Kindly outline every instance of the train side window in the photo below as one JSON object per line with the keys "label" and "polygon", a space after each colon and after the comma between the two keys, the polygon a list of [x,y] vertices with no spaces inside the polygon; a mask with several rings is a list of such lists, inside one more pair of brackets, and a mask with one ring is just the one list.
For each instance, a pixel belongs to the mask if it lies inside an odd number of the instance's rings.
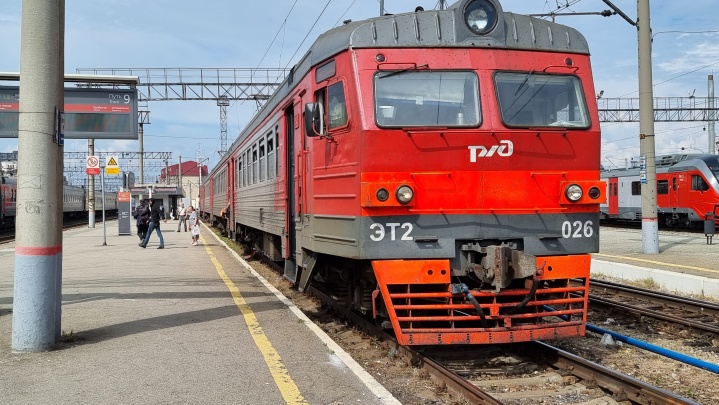
{"label": "train side window", "polygon": [[274,132],[275,140],[275,150],[277,151],[275,161],[275,172],[278,177],[279,175],[279,165],[280,159],[279,154],[280,146],[279,127],[278,124],[275,128]]}
{"label": "train side window", "polygon": [[252,145],[252,164],[253,168],[252,173],[253,173],[252,182],[253,184],[257,183],[258,175],[258,157],[257,144]]}
{"label": "train side window", "polygon": [[275,160],[274,139],[275,134],[272,132],[268,133],[267,146],[268,172],[268,179],[271,179],[275,177],[276,169],[276,164]]}
{"label": "train side window", "polygon": [[692,190],[697,191],[705,191],[709,190],[709,186],[701,176],[697,175],[692,175]]}
{"label": "train side window", "polygon": [[667,194],[669,193],[669,184],[668,180],[658,180],[657,183],[657,193],[658,195]]}
{"label": "train side window", "polygon": [[267,171],[266,166],[265,142],[264,138],[259,141],[259,181],[262,182],[265,180]]}
{"label": "train side window", "polygon": [[342,82],[338,82],[328,86],[328,97],[329,101],[327,113],[329,130],[341,127],[346,126],[348,121],[344,87]]}
{"label": "train side window", "polygon": [[245,157],[244,162],[245,168],[246,168],[244,176],[244,182],[245,186],[248,186],[251,182],[251,172],[252,168],[251,167],[250,154],[250,150],[248,149],[245,153]]}
{"label": "train side window", "polygon": [[242,187],[242,155],[239,155],[241,156],[237,158],[237,188]]}
{"label": "train side window", "polygon": [[[328,88],[324,87],[319,90],[316,91],[314,95],[315,102],[321,105],[326,109],[327,108],[326,99],[326,95],[327,89]],[[325,118],[322,129],[324,132],[327,128],[327,122],[326,120],[327,114],[324,115]]]}
{"label": "train side window", "polygon": [[641,185],[639,181],[635,181],[631,183],[632,191],[632,195],[641,195]]}

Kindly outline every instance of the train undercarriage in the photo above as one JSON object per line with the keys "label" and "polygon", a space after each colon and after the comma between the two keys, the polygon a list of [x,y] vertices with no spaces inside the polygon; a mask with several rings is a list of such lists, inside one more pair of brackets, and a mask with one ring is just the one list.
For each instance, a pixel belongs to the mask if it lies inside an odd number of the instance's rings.
{"label": "train undercarriage", "polygon": [[[310,285],[336,300],[341,305],[370,317],[387,329],[393,329],[400,343],[406,345],[469,344],[503,343],[584,335],[585,329],[590,257],[586,255],[536,257],[524,254],[510,245],[480,246],[479,242],[460,243],[463,259],[452,265],[449,260],[358,260],[308,252],[305,257],[312,257],[300,271],[310,273],[294,278],[300,290]],[[251,251],[275,262],[282,261],[279,237],[238,225],[232,238]],[[568,283],[571,278],[585,279],[584,285],[575,287]]]}

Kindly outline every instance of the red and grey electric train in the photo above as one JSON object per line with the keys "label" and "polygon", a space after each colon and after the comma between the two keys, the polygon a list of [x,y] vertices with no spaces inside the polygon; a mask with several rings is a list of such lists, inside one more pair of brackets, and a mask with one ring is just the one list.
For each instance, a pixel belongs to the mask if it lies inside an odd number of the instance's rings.
{"label": "red and grey electric train", "polygon": [[[584,335],[591,251],[598,252],[599,204],[604,201],[605,184],[600,180],[600,131],[587,41],[576,29],[535,18],[505,12],[496,0],[461,0],[447,9],[382,16],[337,27],[320,36],[215,167],[201,187],[201,214],[211,222],[220,221],[220,212],[229,207],[228,234],[274,261],[284,261],[284,275],[302,290],[312,285],[352,308],[372,316],[395,332],[402,345],[501,343]],[[570,285],[569,279],[585,279],[584,286]]]}
{"label": "red and grey electric train", "polygon": [[[17,177],[0,177],[0,229],[11,228],[15,226],[16,208]],[[63,212],[65,218],[80,218],[87,215],[88,210],[87,205],[88,197],[85,188],[63,184]],[[105,209],[109,212],[117,212],[117,193],[105,193]],[[99,192],[95,194],[95,204],[96,210],[102,210],[102,197]]]}
{"label": "red and grey electric train", "polygon": [[[719,156],[706,154],[676,154],[657,157],[656,162],[656,189],[657,215],[661,225],[671,227],[701,228],[710,213],[718,223],[716,216],[719,212]],[[641,220],[641,194],[640,169],[636,167],[624,169],[601,171],[601,178],[607,181],[607,202],[600,205],[602,219],[636,221]]]}

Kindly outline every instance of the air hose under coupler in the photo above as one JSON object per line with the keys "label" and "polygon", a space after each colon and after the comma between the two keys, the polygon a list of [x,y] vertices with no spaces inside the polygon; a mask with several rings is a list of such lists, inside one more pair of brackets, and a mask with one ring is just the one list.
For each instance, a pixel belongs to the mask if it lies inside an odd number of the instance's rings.
{"label": "air hose under coupler", "polygon": [[534,298],[537,290],[540,283],[540,278],[543,273],[544,265],[540,268],[538,268],[533,277],[533,282],[529,294],[516,306],[510,309],[507,313],[507,315],[513,315],[526,306],[526,304]]}
{"label": "air hose under coupler", "polygon": [[483,328],[488,328],[488,326],[485,315],[480,305],[476,299],[471,293],[467,285],[463,283],[458,284],[452,284],[453,294],[464,294],[466,299],[471,302],[480,317],[481,324]]}

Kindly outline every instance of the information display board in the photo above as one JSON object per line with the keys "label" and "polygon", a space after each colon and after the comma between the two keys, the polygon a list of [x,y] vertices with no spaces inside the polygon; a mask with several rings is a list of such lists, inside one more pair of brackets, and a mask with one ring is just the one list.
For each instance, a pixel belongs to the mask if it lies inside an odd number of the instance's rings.
{"label": "information display board", "polygon": [[[138,124],[137,89],[65,88],[64,119],[64,139],[115,139],[134,140],[138,139]],[[12,138],[18,136],[19,109],[19,87],[0,86],[0,138]]]}

